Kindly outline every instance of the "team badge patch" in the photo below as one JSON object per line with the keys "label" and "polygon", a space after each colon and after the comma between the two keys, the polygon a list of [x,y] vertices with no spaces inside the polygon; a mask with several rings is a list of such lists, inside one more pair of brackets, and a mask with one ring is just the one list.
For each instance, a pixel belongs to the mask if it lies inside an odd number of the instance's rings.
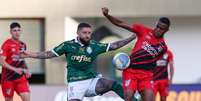
{"label": "team badge patch", "polygon": [[91,47],[87,47],[86,52],[87,50],[87,53],[91,54],[92,52],[92,48]]}
{"label": "team badge patch", "polygon": [[131,80],[130,79],[125,81],[125,85],[126,87],[130,85]]}
{"label": "team badge patch", "polygon": [[14,48],[12,48],[11,51],[14,52],[17,50]]}
{"label": "team badge patch", "polygon": [[6,94],[9,95],[11,94],[11,88],[7,89],[6,90]]}

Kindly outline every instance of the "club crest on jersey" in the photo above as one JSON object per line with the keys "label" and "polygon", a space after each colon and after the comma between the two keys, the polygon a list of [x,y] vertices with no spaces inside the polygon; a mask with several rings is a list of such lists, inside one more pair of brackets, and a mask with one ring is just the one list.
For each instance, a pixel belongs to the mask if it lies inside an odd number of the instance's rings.
{"label": "club crest on jersey", "polygon": [[12,48],[11,51],[14,52],[17,50],[14,48]]}
{"label": "club crest on jersey", "polygon": [[91,54],[92,52],[92,48],[91,47],[87,47],[86,52],[87,50],[87,53]]}
{"label": "club crest on jersey", "polygon": [[130,85],[131,79],[125,81],[125,85],[126,87]]}
{"label": "club crest on jersey", "polygon": [[6,89],[6,94],[9,95],[11,94],[11,88],[7,88],[9,89]]}
{"label": "club crest on jersey", "polygon": [[163,56],[163,59],[167,59],[168,58],[168,54],[166,52]]}

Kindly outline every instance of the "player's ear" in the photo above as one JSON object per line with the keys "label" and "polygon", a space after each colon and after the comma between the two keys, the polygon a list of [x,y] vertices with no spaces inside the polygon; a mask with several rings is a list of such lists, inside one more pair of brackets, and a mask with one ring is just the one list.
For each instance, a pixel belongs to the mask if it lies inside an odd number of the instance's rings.
{"label": "player's ear", "polygon": [[78,29],[76,33],[77,33],[78,36],[79,34],[79,30]]}

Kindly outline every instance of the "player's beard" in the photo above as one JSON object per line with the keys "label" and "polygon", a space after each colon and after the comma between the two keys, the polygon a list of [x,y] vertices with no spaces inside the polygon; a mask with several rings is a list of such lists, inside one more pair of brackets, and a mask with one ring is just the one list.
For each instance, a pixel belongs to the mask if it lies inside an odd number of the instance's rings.
{"label": "player's beard", "polygon": [[80,38],[79,39],[83,45],[84,43],[85,46],[89,45],[90,41],[90,39],[87,41],[83,40],[85,39]]}

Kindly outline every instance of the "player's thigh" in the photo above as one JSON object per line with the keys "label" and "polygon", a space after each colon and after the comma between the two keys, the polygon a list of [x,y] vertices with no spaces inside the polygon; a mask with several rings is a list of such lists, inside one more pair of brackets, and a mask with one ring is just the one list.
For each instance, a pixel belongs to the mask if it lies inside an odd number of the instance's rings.
{"label": "player's thigh", "polygon": [[168,96],[169,88],[168,80],[161,80],[159,87],[161,88],[159,88],[160,96],[164,96],[164,97]]}
{"label": "player's thigh", "polygon": [[5,101],[13,101],[13,98],[11,97],[5,97]]}
{"label": "player's thigh", "polygon": [[140,93],[142,97],[142,101],[154,101],[155,99],[154,98],[153,89],[144,89],[140,91]]}
{"label": "player's thigh", "polygon": [[132,101],[134,97],[135,90],[127,88],[124,88],[124,97],[125,101]]}
{"label": "player's thigh", "polygon": [[160,101],[166,101],[167,97],[168,96],[161,96],[160,99]]}
{"label": "player's thigh", "polygon": [[28,92],[23,92],[25,93],[21,93],[19,94],[22,100],[23,101],[30,101],[30,93]]}
{"label": "player's thigh", "polygon": [[14,94],[14,83],[11,81],[6,81],[2,82],[2,86],[1,84],[2,88],[2,92],[5,98],[7,98],[8,101],[9,101],[10,98],[11,100]]}
{"label": "player's thigh", "polygon": [[29,84],[28,80],[27,80],[24,78],[25,79],[21,78],[19,79],[15,82],[15,88],[14,88],[16,92],[20,95],[20,94],[24,93],[25,97],[27,94],[27,98],[30,92]]}
{"label": "player's thigh", "polygon": [[155,97],[159,91],[159,85],[157,81],[154,81],[153,88],[153,92]]}
{"label": "player's thigh", "polygon": [[68,85],[68,93],[67,97],[68,101],[75,100],[82,100],[87,90],[90,85],[91,81],[91,79],[86,80],[72,82],[69,82]]}
{"label": "player's thigh", "polygon": [[141,78],[138,83],[138,87],[140,88],[138,88],[142,96],[142,100],[145,101],[154,101],[154,93],[153,88],[154,84],[151,78],[152,77],[146,76],[148,77]]}
{"label": "player's thigh", "polygon": [[102,94],[111,90],[112,88],[112,86],[115,81],[104,78],[100,78],[100,80],[99,78],[96,84],[95,91],[97,94],[97,95]]}

